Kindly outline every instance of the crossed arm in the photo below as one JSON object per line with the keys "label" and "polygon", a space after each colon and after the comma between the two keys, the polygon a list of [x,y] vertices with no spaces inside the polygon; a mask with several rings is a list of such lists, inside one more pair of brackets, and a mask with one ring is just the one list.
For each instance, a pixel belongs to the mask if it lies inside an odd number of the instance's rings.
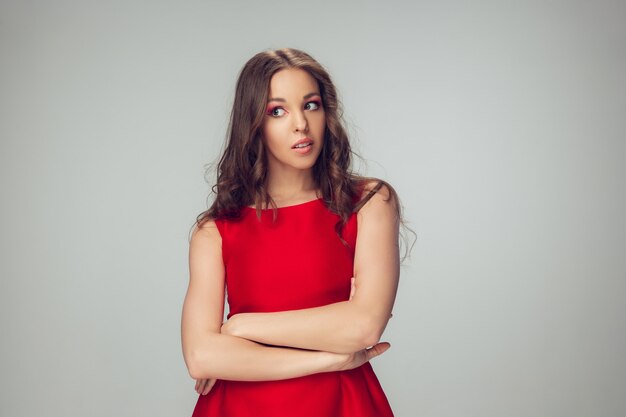
{"label": "crossed arm", "polygon": [[389,319],[397,288],[399,269],[397,240],[398,234],[398,221],[394,204],[385,200],[386,195],[379,192],[359,212],[354,274],[356,289],[351,300],[316,308],[274,313],[255,313],[233,316],[226,324],[222,324],[224,304],[224,266],[222,261],[221,238],[213,222],[207,222],[206,227],[195,230],[190,245],[189,261],[190,267],[190,281],[183,307],[181,330],[183,354],[190,376],[197,380],[196,391],[207,393],[216,379],[249,381],[287,379],[316,373],[353,369],[381,354],[390,346],[385,343],[377,343]]}
{"label": "crossed arm", "polygon": [[267,313],[243,313],[232,316],[221,328],[222,333],[266,344],[339,353],[348,353],[355,352],[378,343],[390,317],[397,290],[399,275],[399,262],[398,239],[399,223],[396,207],[397,202],[389,200],[387,188],[382,188],[357,213],[358,231],[355,251],[354,270],[354,296],[349,300],[314,308]]}

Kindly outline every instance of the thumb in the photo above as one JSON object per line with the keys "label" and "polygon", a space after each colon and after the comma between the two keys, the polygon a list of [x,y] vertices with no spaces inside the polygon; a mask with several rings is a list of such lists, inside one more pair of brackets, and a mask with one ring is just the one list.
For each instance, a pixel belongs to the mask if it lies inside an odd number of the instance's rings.
{"label": "thumb", "polygon": [[390,343],[386,342],[382,342],[377,344],[366,350],[367,358],[368,361],[382,354],[390,348]]}

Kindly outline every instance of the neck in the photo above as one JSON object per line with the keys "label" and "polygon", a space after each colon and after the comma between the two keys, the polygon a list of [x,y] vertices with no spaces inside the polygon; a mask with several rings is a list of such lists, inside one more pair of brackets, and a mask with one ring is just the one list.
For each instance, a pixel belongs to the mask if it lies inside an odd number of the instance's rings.
{"label": "neck", "polygon": [[276,201],[304,198],[309,199],[315,198],[317,189],[315,182],[312,175],[312,170],[300,170],[284,173],[268,172],[267,189],[270,196]]}

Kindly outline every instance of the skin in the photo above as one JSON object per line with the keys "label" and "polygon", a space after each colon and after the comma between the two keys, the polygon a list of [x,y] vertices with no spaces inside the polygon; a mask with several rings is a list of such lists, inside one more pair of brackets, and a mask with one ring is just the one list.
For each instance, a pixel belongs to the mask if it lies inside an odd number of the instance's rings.
{"label": "skin", "polygon": [[[222,323],[224,303],[224,267],[221,255],[221,238],[213,222],[208,222],[200,229],[194,231],[190,246],[190,282],[183,308],[182,328],[183,352],[190,374],[196,381],[196,392],[207,394],[218,379],[247,380],[277,380],[321,372],[353,369],[385,352],[391,346],[379,340],[390,317],[397,289],[399,275],[398,230],[399,224],[394,203],[388,200],[388,191],[383,187],[357,213],[358,230],[351,292],[349,300],[316,308],[270,313],[249,313],[234,315],[226,323]],[[325,125],[324,109],[310,101],[321,101],[316,81],[304,70],[286,69],[278,72],[271,78],[268,105],[271,111],[265,116],[263,127],[263,142],[268,152],[268,190],[278,207],[306,202],[318,197],[312,174],[312,168],[322,148]],[[312,139],[314,148],[306,155],[297,154],[292,148],[296,141],[304,137]]]}
{"label": "skin", "polygon": [[[268,154],[268,191],[278,205],[288,205],[299,200],[315,199],[315,187],[311,170],[319,155],[323,145],[325,125],[325,115],[316,81],[306,71],[294,69],[286,69],[276,73],[271,79],[267,113],[263,125],[263,142]],[[301,138],[308,138],[313,141],[312,151],[305,155],[298,153],[291,148]]]}

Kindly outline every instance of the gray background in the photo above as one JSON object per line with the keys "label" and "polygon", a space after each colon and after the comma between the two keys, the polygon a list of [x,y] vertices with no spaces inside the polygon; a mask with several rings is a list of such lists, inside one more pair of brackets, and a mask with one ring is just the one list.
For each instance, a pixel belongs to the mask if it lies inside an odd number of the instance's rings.
{"label": "gray background", "polygon": [[205,208],[208,187],[203,178],[204,165],[219,156],[237,73],[248,58],[262,49],[290,46],[307,50],[329,69],[340,91],[356,150],[366,159],[361,171],[390,180],[401,195],[410,224],[420,236],[412,257],[403,268],[398,300],[385,337],[393,348],[372,363],[398,417],[425,416],[622,416],[626,414],[625,219],[626,7],[623,1],[438,2],[286,2],[116,1],[2,1],[0,8],[0,184],[1,188],[0,411],[1,416],[189,416],[197,398],[182,359],[179,328],[182,303],[187,283],[187,234],[196,215]]}

